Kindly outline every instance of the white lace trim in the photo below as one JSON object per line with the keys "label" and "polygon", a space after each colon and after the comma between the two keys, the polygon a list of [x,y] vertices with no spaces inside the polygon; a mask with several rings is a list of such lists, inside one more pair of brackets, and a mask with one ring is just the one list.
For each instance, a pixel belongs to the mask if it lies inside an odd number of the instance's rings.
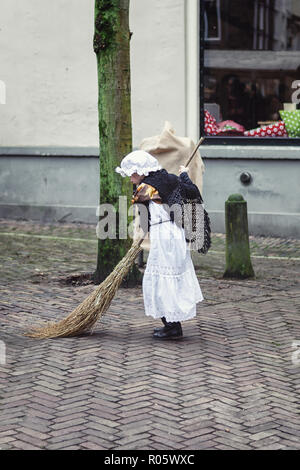
{"label": "white lace trim", "polygon": [[144,274],[145,275],[151,275],[162,277],[172,277],[179,278],[187,275],[191,270],[189,269],[183,272],[181,268],[180,267],[164,266],[155,265],[149,264],[146,268]]}
{"label": "white lace trim", "polygon": [[[154,318],[160,318],[163,316],[169,321],[181,321],[190,319],[196,316],[196,304],[204,300],[204,298],[200,287],[195,277],[191,277],[189,271],[186,271],[182,274],[176,276],[172,275],[152,274],[151,273],[147,275],[145,269],[143,284],[144,298],[145,314]],[[166,297],[160,299],[156,298],[157,286],[162,285],[164,278],[166,283],[164,288],[166,293]],[[181,290],[185,285],[184,294],[181,294]],[[168,284],[171,278],[175,283]],[[190,293],[187,298],[185,295],[188,290]],[[188,274],[189,280],[187,285],[187,279],[186,274]],[[168,300],[168,295],[172,297]]]}
{"label": "white lace trim", "polygon": [[132,152],[125,156],[121,162],[120,167],[115,168],[115,171],[123,177],[130,176],[134,173],[136,173],[139,175],[143,175],[148,176],[149,172],[156,171],[162,169],[162,168],[157,159],[150,154],[142,150],[138,150]]}
{"label": "white lace trim", "polygon": [[[146,316],[150,316],[154,318],[154,319],[158,319],[164,317],[165,317],[167,322],[185,321],[196,317],[196,305],[190,312],[184,313],[181,311],[162,311],[156,308],[156,309],[155,313],[146,312],[145,313]],[[203,298],[198,298],[200,299],[195,302],[197,303],[204,300]],[[151,305],[149,308],[151,309]]]}

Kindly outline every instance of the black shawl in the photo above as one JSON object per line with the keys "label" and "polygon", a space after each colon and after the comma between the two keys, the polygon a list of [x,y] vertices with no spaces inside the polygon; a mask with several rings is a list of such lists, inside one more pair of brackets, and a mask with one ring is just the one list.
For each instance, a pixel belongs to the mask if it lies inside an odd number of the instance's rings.
{"label": "black shawl", "polygon": [[[197,204],[202,204],[203,200],[198,188],[190,179],[187,172],[183,172],[178,176],[168,172],[164,169],[153,172],[150,172],[148,176],[145,176],[142,182],[148,184],[157,189],[162,200],[162,204],[166,204],[170,207],[175,204],[179,204],[181,205],[188,203],[192,200]],[[197,251],[205,254],[211,246],[210,229],[210,220],[208,215],[204,208],[204,244],[202,248]],[[170,218],[174,223],[174,214],[171,210],[170,214]],[[180,222],[181,226],[184,227],[183,223]],[[186,238],[187,242],[191,240]],[[150,213],[149,216],[150,221]]]}

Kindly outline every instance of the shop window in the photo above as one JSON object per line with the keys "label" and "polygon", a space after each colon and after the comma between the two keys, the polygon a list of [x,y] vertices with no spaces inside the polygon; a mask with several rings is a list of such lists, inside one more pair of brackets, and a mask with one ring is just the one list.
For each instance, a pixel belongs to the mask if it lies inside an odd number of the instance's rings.
{"label": "shop window", "polygon": [[300,138],[300,0],[201,0],[200,16],[201,48],[200,72],[201,94],[201,134],[217,140],[229,138],[238,138],[244,141],[259,141],[267,139],[273,143],[286,142],[299,144]]}

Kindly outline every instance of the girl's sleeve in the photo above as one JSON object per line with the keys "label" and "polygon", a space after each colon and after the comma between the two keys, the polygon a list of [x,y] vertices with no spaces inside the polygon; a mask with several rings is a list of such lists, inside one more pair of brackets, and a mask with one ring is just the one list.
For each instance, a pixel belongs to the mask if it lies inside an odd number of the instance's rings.
{"label": "girl's sleeve", "polygon": [[200,192],[198,188],[192,181],[189,177],[187,172],[182,172],[179,176],[180,180],[185,192],[186,197],[193,199],[194,199],[201,196]]}
{"label": "girl's sleeve", "polygon": [[157,189],[150,185],[145,183],[141,183],[137,188],[134,194],[133,194],[131,202],[138,205],[141,204],[145,205],[148,209],[147,214],[147,220],[140,218],[140,223],[142,231],[146,234],[150,229],[150,223],[151,215],[149,209],[149,201],[155,202],[159,204],[163,204],[161,198]]}
{"label": "girl's sleeve", "polygon": [[151,200],[158,203],[162,203],[161,198],[157,190],[153,187],[152,186],[145,183],[141,183],[138,187],[134,194],[132,198],[132,204],[135,203],[139,202],[140,203],[144,203]]}

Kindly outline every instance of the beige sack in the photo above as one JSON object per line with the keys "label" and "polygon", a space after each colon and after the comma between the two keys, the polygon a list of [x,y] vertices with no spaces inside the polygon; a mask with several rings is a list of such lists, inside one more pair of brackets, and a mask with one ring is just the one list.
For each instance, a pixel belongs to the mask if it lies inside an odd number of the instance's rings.
{"label": "beige sack", "polygon": [[[167,120],[161,135],[145,138],[140,145],[140,149],[146,151],[155,157],[159,161],[160,165],[170,173],[178,175],[179,173],[179,166],[185,164],[195,148],[195,144],[189,137],[179,137],[175,135],[175,131]],[[196,183],[202,195],[203,179],[203,175],[205,168],[199,150],[198,150],[189,165],[189,176],[195,185]],[[145,250],[149,251],[150,245],[149,232],[141,246]],[[138,237],[140,233],[138,230],[139,224],[139,217],[135,216],[135,222],[134,239]]]}

